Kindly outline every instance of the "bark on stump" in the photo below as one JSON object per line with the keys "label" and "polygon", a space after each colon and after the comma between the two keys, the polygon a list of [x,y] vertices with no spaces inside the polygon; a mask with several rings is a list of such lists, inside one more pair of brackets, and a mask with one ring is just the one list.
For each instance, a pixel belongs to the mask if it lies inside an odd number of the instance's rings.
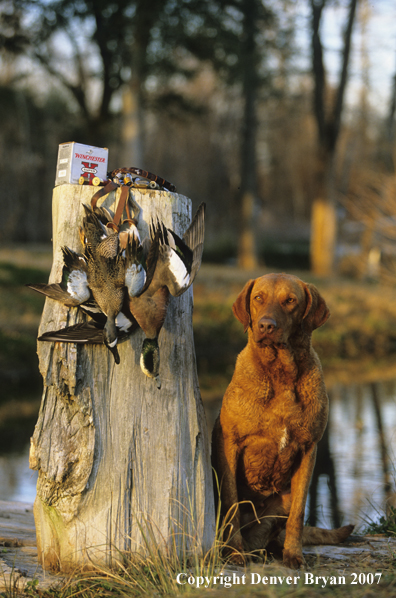
{"label": "bark on stump", "polygon": [[[39,367],[44,381],[42,404],[31,443],[30,467],[39,471],[34,511],[39,559],[44,568],[65,570],[84,564],[110,564],[117,560],[120,551],[147,552],[146,540],[153,541],[165,551],[175,544],[177,551],[204,552],[210,548],[214,535],[214,507],[207,427],[197,379],[192,326],[192,287],[180,297],[171,299],[165,323],[159,337],[161,389],[140,370],[139,360],[144,334],[139,328],[125,343],[119,344],[120,365],[116,365],[112,356],[105,346],[38,342]],[[53,190],[53,234],[54,260],[49,282],[60,282],[62,267],[61,246],[66,245],[77,251],[82,250],[77,232],[83,217],[82,203],[88,204],[95,189],[86,186],[62,185]],[[147,235],[151,217],[158,218],[180,235],[186,230],[191,220],[191,201],[183,196],[163,191],[133,190],[134,199],[142,209],[137,226],[143,236]],[[46,299],[39,333],[75,324],[85,318],[76,308],[70,309],[55,301]],[[109,207],[115,204],[115,191],[101,203]]]}

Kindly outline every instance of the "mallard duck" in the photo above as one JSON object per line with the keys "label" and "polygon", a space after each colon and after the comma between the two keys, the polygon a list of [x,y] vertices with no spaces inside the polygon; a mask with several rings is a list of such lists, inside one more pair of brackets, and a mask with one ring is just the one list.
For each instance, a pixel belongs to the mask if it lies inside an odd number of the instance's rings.
{"label": "mallard duck", "polygon": [[146,337],[141,350],[140,363],[141,368],[144,373],[155,380],[158,388],[162,387],[159,372],[160,358],[158,342],[158,336],[164,323],[168,307],[170,294],[176,297],[185,292],[193,282],[201,264],[203,250],[205,205],[203,202],[199,207],[189,227],[181,239],[178,235],[160,223],[152,228],[151,236],[159,235],[159,251],[154,274],[151,283],[145,291],[138,296],[130,298],[129,306],[132,314],[144,332]]}

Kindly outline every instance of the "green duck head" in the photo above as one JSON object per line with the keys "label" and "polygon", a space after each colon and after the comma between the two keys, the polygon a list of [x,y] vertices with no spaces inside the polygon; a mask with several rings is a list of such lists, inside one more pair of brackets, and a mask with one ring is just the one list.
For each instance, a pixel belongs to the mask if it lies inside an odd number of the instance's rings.
{"label": "green duck head", "polygon": [[156,381],[157,387],[159,390],[161,387],[161,382],[159,374],[160,356],[158,342],[157,338],[150,339],[146,338],[143,343],[140,359],[140,365],[142,370],[144,374]]}

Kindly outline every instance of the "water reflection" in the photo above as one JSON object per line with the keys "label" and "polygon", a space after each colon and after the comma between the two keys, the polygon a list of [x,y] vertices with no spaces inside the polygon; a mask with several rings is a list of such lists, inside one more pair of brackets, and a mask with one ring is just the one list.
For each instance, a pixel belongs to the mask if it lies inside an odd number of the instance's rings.
{"label": "water reflection", "polygon": [[26,445],[24,450],[19,453],[13,453],[4,455],[0,455],[0,500],[15,501],[33,503],[36,495],[37,472],[29,470],[29,445]]}
{"label": "water reflection", "polygon": [[328,432],[321,441],[316,469],[310,491],[308,510],[310,524],[338,525],[351,522],[361,526],[372,520],[377,520],[387,504],[394,504],[394,470],[396,439],[396,381],[387,384],[375,383],[347,386],[337,385],[329,390],[330,410]]}
{"label": "water reflection", "polygon": [[[385,503],[396,505],[395,485],[396,439],[396,379],[389,382],[360,384],[343,384],[332,381],[329,391],[330,403],[329,425],[323,438],[319,445],[317,462],[311,485],[307,507],[307,519],[310,524],[332,527],[352,522],[362,529],[370,520],[377,520],[383,514]],[[25,433],[23,450],[7,454],[5,445],[0,442],[0,500],[10,500],[33,502],[35,495],[36,473],[28,470],[28,445],[31,428]],[[211,429],[219,411],[220,399],[205,402],[208,424]]]}

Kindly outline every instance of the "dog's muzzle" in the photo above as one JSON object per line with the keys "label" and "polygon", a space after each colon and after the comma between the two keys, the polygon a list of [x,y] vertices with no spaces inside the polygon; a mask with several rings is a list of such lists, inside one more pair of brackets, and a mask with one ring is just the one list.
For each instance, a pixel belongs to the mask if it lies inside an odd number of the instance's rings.
{"label": "dog's muzzle", "polygon": [[273,344],[278,342],[279,330],[276,320],[268,316],[263,316],[257,323],[254,330],[254,338],[255,342],[265,345]]}

